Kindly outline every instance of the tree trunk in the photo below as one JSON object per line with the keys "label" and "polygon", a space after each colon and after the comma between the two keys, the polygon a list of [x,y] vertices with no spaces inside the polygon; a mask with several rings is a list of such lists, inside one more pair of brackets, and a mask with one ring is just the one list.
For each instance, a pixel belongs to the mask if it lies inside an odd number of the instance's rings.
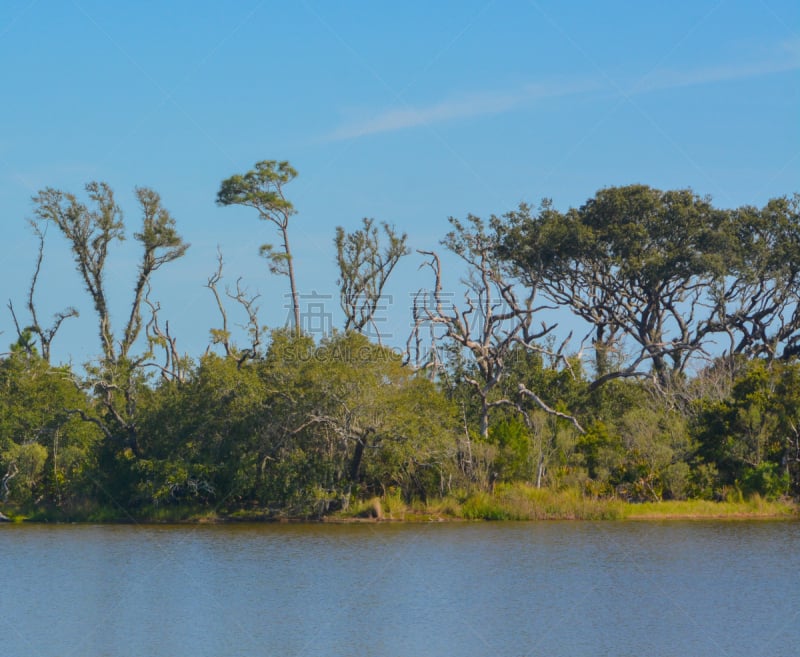
{"label": "tree trunk", "polygon": [[296,333],[300,335],[301,331],[300,315],[299,298],[296,285],[292,256],[289,245],[288,236],[288,226],[281,226],[285,254],[287,259],[287,270],[289,279],[293,313]]}
{"label": "tree trunk", "polygon": [[543,449],[540,451],[537,468],[537,473],[536,488],[539,489],[541,488],[544,471],[544,453]]}
{"label": "tree trunk", "polygon": [[363,456],[365,445],[365,440],[360,438],[357,440],[350,468],[350,478],[351,482],[356,483],[360,480],[360,468],[363,460]]}
{"label": "tree trunk", "polygon": [[486,401],[485,396],[482,402],[480,421],[480,433],[481,437],[484,441],[488,440],[489,436],[489,406]]}

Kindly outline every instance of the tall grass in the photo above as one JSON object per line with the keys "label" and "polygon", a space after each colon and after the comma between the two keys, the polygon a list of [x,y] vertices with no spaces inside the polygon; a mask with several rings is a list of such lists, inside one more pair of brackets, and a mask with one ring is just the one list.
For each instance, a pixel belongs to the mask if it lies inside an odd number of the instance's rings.
{"label": "tall grass", "polygon": [[799,518],[797,504],[787,500],[779,500],[769,501],[755,495],[747,499],[721,501],[697,500],[650,502],[638,504],[629,504],[621,506],[621,517],[631,519],[682,518],[688,519],[739,518]]}
{"label": "tall grass", "polygon": [[558,491],[547,489],[540,489],[524,484],[498,485],[492,494],[481,492],[472,493],[461,505],[462,517],[466,519],[507,520],[539,520],[556,519],[599,520],[620,518],[619,501],[586,497],[580,491],[573,489]]}
{"label": "tall grass", "polygon": [[[587,496],[580,489],[553,490],[536,488],[528,484],[516,483],[497,485],[492,493],[481,491],[457,492],[445,498],[412,504],[404,503],[397,494],[380,498],[384,513],[381,519],[399,521],[462,520],[594,520],[716,518],[798,518],[798,505],[790,501],[767,501],[757,496],[747,499],[732,499],[722,502],[699,500],[628,503],[618,499]],[[347,517],[370,517],[368,510],[375,505],[375,499],[352,505]]]}

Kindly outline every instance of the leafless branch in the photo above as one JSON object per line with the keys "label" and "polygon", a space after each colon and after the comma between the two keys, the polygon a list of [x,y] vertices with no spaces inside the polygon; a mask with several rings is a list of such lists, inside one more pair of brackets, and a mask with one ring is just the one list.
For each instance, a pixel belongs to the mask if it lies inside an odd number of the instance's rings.
{"label": "leafless branch", "polygon": [[160,303],[151,301],[149,297],[150,289],[149,284],[144,299],[145,304],[150,308],[150,317],[145,329],[151,353],[156,344],[164,350],[164,365],[151,362],[144,363],[148,366],[155,367],[161,372],[163,380],[176,380],[183,383],[186,379],[186,371],[184,367],[184,362],[177,350],[177,338],[171,335],[168,320],[162,330],[159,322],[158,313],[160,309]]}
{"label": "leafless branch", "polygon": [[217,285],[223,278],[223,270],[224,262],[221,250],[217,248],[217,270],[207,280],[206,287],[212,292],[222,319],[222,329],[211,329],[212,340],[212,344],[222,344],[227,357],[231,357],[232,351],[230,341],[230,332],[228,328],[228,322],[227,313],[223,302],[218,290]]}
{"label": "leafless branch", "polygon": [[523,383],[518,383],[518,389],[520,394],[531,399],[544,411],[549,414],[566,420],[572,423],[581,434],[585,434],[586,432],[575,417],[556,410],[549,406],[537,395],[526,387]]}
{"label": "leafless branch", "polygon": [[240,304],[247,314],[248,322],[240,327],[246,329],[250,337],[250,344],[249,348],[242,351],[238,358],[238,363],[240,367],[245,361],[256,357],[262,341],[263,327],[259,324],[258,317],[259,307],[254,303],[260,298],[260,294],[251,295],[241,284],[241,276],[236,282],[236,288],[234,293],[226,289],[226,296]]}

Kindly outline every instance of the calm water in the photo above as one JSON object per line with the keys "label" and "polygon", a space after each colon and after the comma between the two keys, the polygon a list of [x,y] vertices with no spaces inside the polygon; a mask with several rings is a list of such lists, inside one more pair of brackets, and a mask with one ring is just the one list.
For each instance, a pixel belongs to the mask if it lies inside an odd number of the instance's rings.
{"label": "calm water", "polygon": [[0,526],[0,653],[9,657],[182,656],[370,656],[402,657],[643,656],[795,656],[800,653],[800,522],[680,522],[574,523],[551,522],[510,524],[197,526],[191,527]]}

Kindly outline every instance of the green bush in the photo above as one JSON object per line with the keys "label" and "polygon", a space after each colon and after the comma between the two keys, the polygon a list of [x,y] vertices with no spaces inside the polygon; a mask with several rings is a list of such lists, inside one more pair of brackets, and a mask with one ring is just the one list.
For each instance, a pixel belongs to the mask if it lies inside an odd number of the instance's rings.
{"label": "green bush", "polygon": [[773,500],[777,498],[788,494],[790,485],[790,479],[787,472],[779,473],[777,463],[765,462],[757,466],[746,470],[743,475],[740,484],[743,494],[747,497],[758,495],[769,500]]}

